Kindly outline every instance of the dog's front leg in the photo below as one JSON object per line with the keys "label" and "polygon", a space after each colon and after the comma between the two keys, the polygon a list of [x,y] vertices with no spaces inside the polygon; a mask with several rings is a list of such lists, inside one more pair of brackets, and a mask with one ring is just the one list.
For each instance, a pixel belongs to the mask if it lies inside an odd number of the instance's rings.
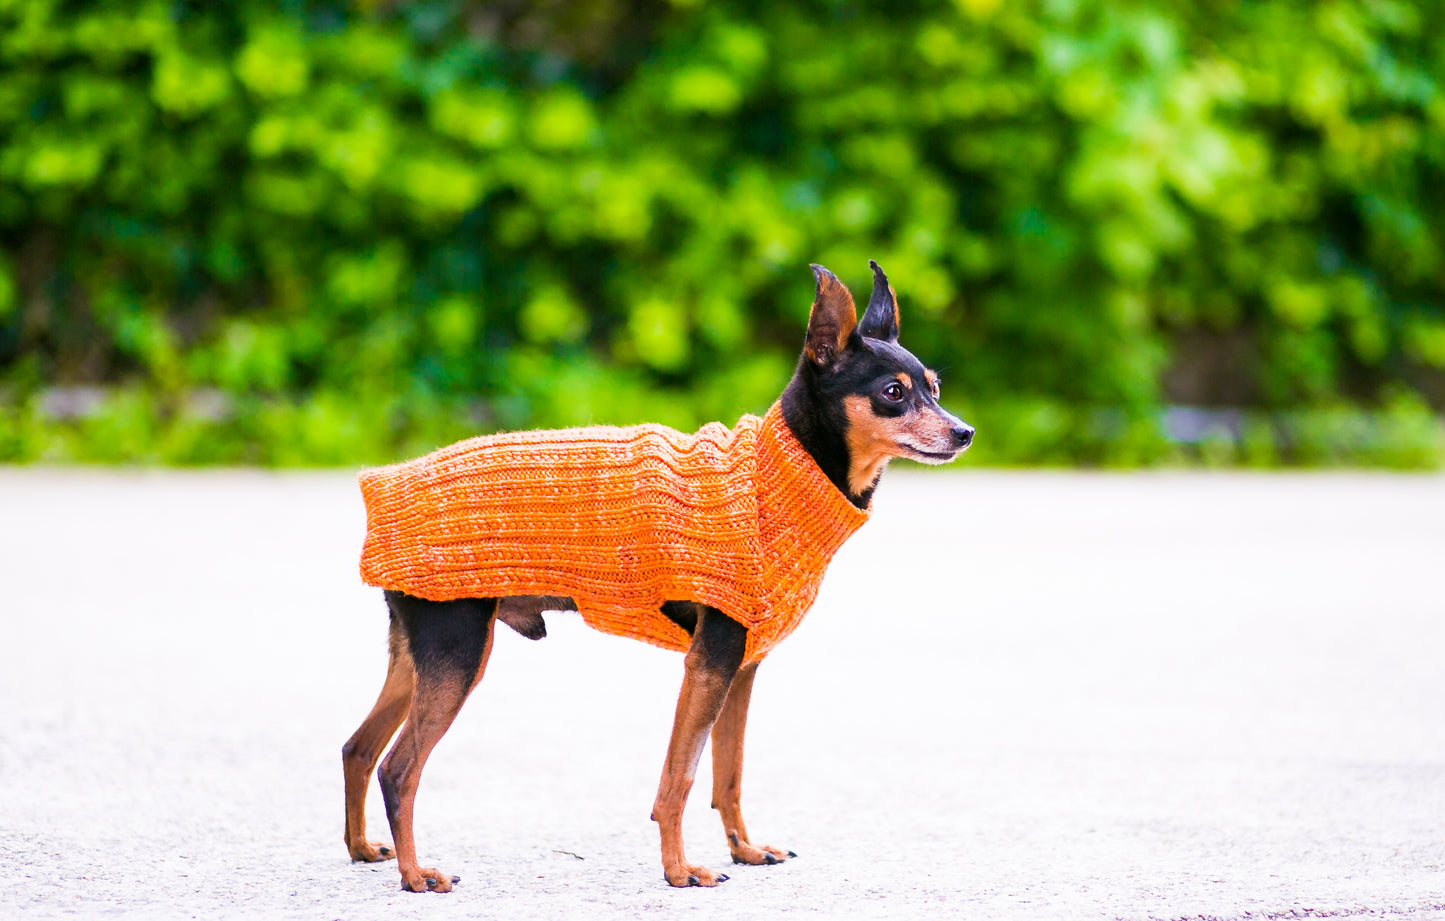
{"label": "dog's front leg", "polygon": [[728,878],[703,867],[689,864],[685,857],[681,831],[682,816],[704,745],[717,719],[742,660],[746,642],[746,629],[716,609],[697,604],[698,619],[691,646],[685,658],[685,673],[663,772],[651,817],[660,825],[662,859],[666,881],[673,886],[714,886]]}
{"label": "dog's front leg", "polygon": [[741,812],[740,801],[745,729],[752,688],[758,663],[754,662],[741,668],[733,681],[722,710],[712,732],[713,777],[714,781],[712,805],[720,814],[729,843],[732,858],[735,863],[756,865],[775,864],[797,855],[793,852],[767,846],[755,846],[750,842]]}

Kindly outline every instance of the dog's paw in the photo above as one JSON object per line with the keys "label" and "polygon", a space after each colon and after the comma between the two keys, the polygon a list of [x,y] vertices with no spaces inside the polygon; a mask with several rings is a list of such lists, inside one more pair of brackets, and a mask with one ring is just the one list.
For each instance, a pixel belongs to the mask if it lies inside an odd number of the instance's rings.
{"label": "dog's paw", "polygon": [[461,882],[459,876],[451,876],[431,868],[417,868],[410,872],[402,871],[402,888],[407,891],[416,892],[450,892],[454,884]]}
{"label": "dog's paw", "polygon": [[729,879],[728,875],[715,873],[707,868],[693,865],[681,864],[673,868],[665,869],[665,879],[671,886],[683,888],[694,886],[705,887],[714,887]]}
{"label": "dog's paw", "polygon": [[349,848],[351,859],[355,861],[370,862],[379,862],[394,859],[396,855],[392,847],[382,842],[366,841]]}
{"label": "dog's paw", "polygon": [[745,842],[739,842],[731,845],[732,861],[737,864],[754,865],[772,865],[780,863],[797,856],[794,852],[767,846],[755,846]]}

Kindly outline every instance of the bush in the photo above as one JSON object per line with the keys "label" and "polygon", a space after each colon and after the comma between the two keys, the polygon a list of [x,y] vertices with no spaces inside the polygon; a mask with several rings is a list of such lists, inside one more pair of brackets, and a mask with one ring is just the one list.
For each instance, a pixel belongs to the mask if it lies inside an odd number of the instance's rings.
{"label": "bush", "polygon": [[[594,0],[571,4],[58,2],[0,0],[0,375],[6,424],[0,459],[352,464],[410,453],[484,428],[658,419],[683,428],[764,408],[784,382],[802,336],[815,261],[863,289],[870,256],[886,266],[904,302],[904,342],[943,371],[949,405],[980,423],[982,451],[997,431],[996,462],[1146,463],[1190,457],[1157,421],[1165,404],[1245,407],[1266,421],[1209,456],[1235,462],[1438,464],[1445,385],[1445,273],[1440,244],[1445,187],[1445,31],[1441,4],[1351,0],[1249,3],[958,0],[952,4],[700,4]],[[72,422],[45,408],[51,391],[83,385],[106,391]]]}

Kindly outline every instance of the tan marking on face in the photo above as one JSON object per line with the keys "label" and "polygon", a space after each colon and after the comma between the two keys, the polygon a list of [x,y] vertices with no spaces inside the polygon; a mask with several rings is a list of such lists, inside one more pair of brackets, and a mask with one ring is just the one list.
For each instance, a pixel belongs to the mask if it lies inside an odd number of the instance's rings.
{"label": "tan marking on face", "polygon": [[[913,418],[907,428],[909,440],[914,446],[933,453],[954,455],[958,451],[952,440],[952,422],[939,413],[938,409],[928,409],[912,414]],[[925,463],[943,463],[947,461],[931,458],[913,458]]]}
{"label": "tan marking on face", "polygon": [[925,369],[925,377],[933,392],[936,394],[939,389],[939,379],[937,374],[930,369]]}
{"label": "tan marking on face", "polygon": [[[851,494],[858,495],[875,485],[888,461],[894,457],[905,457],[927,464],[942,464],[952,459],[958,452],[952,441],[952,427],[950,422],[934,410],[915,411],[896,418],[880,417],[873,412],[870,399],[859,394],[844,398],[845,411],[849,425],[846,437],[850,454],[849,487]],[[940,457],[919,456],[909,446]]]}
{"label": "tan marking on face", "polygon": [[905,387],[912,389],[914,385],[911,376],[900,371],[897,376],[901,383],[903,383]]}
{"label": "tan marking on face", "polygon": [[872,410],[871,402],[866,396],[852,395],[844,399],[845,411],[849,423],[846,438],[849,447],[850,463],[848,485],[852,495],[860,495],[875,485],[883,469],[891,458],[905,455],[897,437],[906,429],[901,423],[904,417],[886,418],[877,416]]}

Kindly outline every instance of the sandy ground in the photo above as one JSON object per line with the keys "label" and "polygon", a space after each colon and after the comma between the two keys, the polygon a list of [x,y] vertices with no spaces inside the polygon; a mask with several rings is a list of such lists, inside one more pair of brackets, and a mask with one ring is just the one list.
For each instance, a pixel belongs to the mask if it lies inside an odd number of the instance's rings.
{"label": "sandy ground", "polygon": [[[1109,475],[892,472],[883,484],[874,519],[838,556],[811,619],[761,667],[750,730],[744,806],[755,838],[801,854],[781,867],[735,868],[719,890],[670,890],[663,882],[650,810],[681,672],[680,657],[586,630],[574,617],[552,616],[549,639],[532,644],[502,629],[487,677],[431,760],[417,805],[421,859],[464,878],[453,895],[400,893],[394,864],[352,865],[343,847],[339,747],[369,707],[383,677],[385,616],[378,594],[357,584],[361,507],[349,473],[0,471],[0,572],[13,593],[0,618],[0,917],[632,919],[657,913],[686,918],[1143,918],[1445,917],[1445,478],[1356,475]],[[720,867],[728,860],[702,771],[686,824],[691,858]],[[372,833],[387,835],[377,792],[372,789]]]}

